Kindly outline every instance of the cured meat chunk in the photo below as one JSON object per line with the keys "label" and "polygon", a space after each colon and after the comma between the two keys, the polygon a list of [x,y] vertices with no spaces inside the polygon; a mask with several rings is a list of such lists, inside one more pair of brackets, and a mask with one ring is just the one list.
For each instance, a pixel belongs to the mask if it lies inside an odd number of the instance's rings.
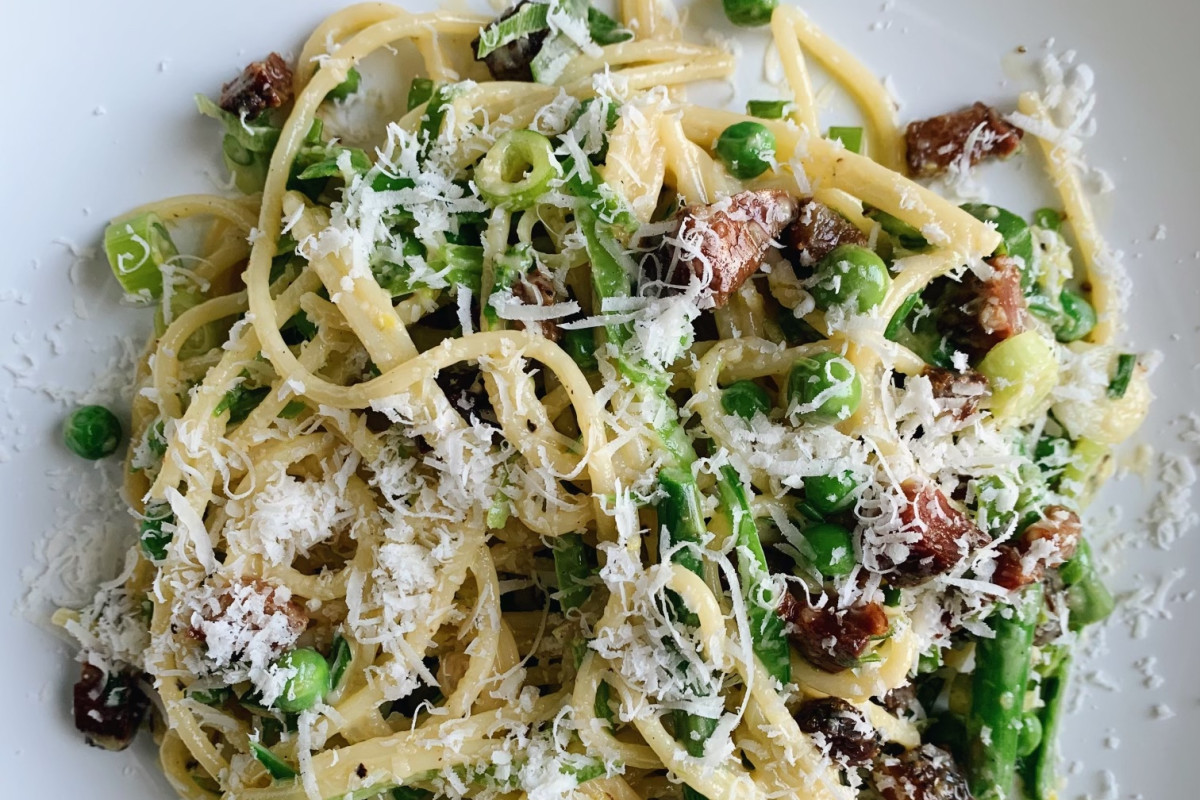
{"label": "cured meat chunk", "polygon": [[944,172],[964,155],[970,146],[969,161],[973,167],[989,155],[1004,158],[1012,155],[1020,145],[1023,131],[1003,119],[995,109],[979,101],[969,108],[910,123],[906,129],[907,161],[910,173],[917,177],[931,177]]}

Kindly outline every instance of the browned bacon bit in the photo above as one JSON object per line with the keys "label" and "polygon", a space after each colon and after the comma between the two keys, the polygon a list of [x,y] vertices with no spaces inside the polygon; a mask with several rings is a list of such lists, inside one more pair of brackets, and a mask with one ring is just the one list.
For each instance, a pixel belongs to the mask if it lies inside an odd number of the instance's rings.
{"label": "browned bacon bit", "polygon": [[748,190],[708,206],[687,206],[678,213],[676,229],[664,240],[665,250],[662,256],[667,265],[668,284],[685,287],[693,275],[708,283],[715,306],[720,307],[758,269],[770,245],[797,216],[798,202],[783,190]]}
{"label": "browned bacon bit", "polygon": [[810,198],[801,202],[796,220],[788,227],[786,237],[788,244],[798,252],[801,265],[812,266],[841,244],[868,245],[868,239],[865,234],[835,210]]}
{"label": "browned bacon bit", "polygon": [[[534,80],[531,65],[534,57],[538,54],[549,32],[546,28],[520,37],[492,51],[482,59],[475,58],[484,62],[490,74],[495,80],[532,82]],[[514,6],[497,19],[497,23],[514,15],[528,3],[522,2]],[[479,53],[480,36],[471,42],[472,53]]]}
{"label": "browned bacon bit", "polygon": [[[513,295],[528,305],[549,305],[559,300],[551,278],[540,272],[536,271],[515,282],[512,288]],[[518,329],[541,333],[544,337],[556,342],[561,334],[555,320],[534,320],[532,321],[515,321],[514,326]]]}
{"label": "browned bacon bit", "polygon": [[914,705],[917,701],[916,688],[911,682],[892,689],[880,698],[876,698],[877,702],[894,715],[900,716],[912,713]]}
{"label": "browned bacon bit", "polygon": [[931,744],[927,744],[915,749],[908,750],[896,757],[886,756],[878,760],[873,771],[873,781],[878,792],[886,800],[973,800],[966,778],[949,753]]}
{"label": "browned bacon bit", "polygon": [[[247,605],[246,594],[256,594],[262,597],[262,615],[270,617],[281,612],[286,618],[288,627],[293,634],[297,636],[307,628],[310,617],[303,604],[290,597],[285,601],[280,599],[278,588],[263,580],[257,579],[250,581],[236,581],[227,586],[218,597],[219,611],[206,607],[201,615],[205,621],[211,622],[224,616],[234,604]],[[188,634],[197,641],[205,642],[206,635],[198,622],[188,629]]]}
{"label": "browned bacon bit", "polygon": [[1047,506],[1041,519],[1027,527],[1014,543],[999,547],[991,582],[1012,591],[1041,580],[1046,568],[1059,566],[1072,557],[1082,536],[1082,527],[1080,519],[1076,513],[1064,506]]}
{"label": "browned bacon bit", "polygon": [[948,572],[962,560],[970,550],[989,541],[989,537],[974,524],[967,515],[952,506],[942,491],[934,485],[910,479],[900,485],[907,500],[898,511],[908,553],[898,562],[891,560],[886,552],[880,554],[879,561],[891,564],[895,569],[887,575],[890,584],[897,587],[910,587],[922,584],[936,576]]}
{"label": "browned bacon bit", "polygon": [[950,413],[955,419],[960,421],[969,417],[976,411],[978,404],[988,389],[987,379],[980,373],[969,369],[962,372],[928,365],[922,374],[929,379],[934,397],[948,401],[946,405]]}
{"label": "browned bacon bit", "polygon": [[804,701],[794,716],[800,729],[814,738],[815,743],[841,763],[852,766],[860,766],[873,760],[879,752],[881,738],[868,721],[864,713],[842,698],[831,696]]}
{"label": "browned bacon bit", "polygon": [[858,666],[873,638],[885,635],[890,627],[881,604],[870,603],[839,610],[833,597],[826,596],[824,604],[818,608],[810,603],[806,595],[797,596],[787,591],[776,611],[786,622],[787,633],[791,642],[812,665],[826,672],[835,673]]}
{"label": "browned bacon bit", "polygon": [[974,358],[981,357],[996,344],[1025,330],[1027,308],[1020,280],[1020,269],[1014,260],[1006,256],[996,256],[986,260],[994,272],[984,281],[972,272],[968,272],[960,282],[949,285],[938,304],[942,311],[942,323],[949,332],[952,344]]}
{"label": "browned bacon bit", "polygon": [[136,676],[128,672],[113,672],[108,674],[93,665],[84,663],[82,667],[80,680],[76,683],[73,692],[74,720],[76,728],[83,733],[88,744],[113,751],[124,750],[132,741],[149,705],[148,699],[139,686]]}
{"label": "browned bacon bit", "polygon": [[930,177],[944,172],[964,155],[970,145],[969,161],[972,167],[988,156],[1010,157],[1019,147],[1023,134],[1022,130],[1004,120],[996,110],[978,101],[973,106],[963,110],[909,123],[906,131],[907,161],[910,174],[919,177]]}
{"label": "browned bacon bit", "polygon": [[281,56],[273,52],[264,60],[250,63],[243,71],[239,77],[223,86],[218,105],[225,111],[248,118],[254,118],[268,109],[281,107],[292,99],[292,71]]}

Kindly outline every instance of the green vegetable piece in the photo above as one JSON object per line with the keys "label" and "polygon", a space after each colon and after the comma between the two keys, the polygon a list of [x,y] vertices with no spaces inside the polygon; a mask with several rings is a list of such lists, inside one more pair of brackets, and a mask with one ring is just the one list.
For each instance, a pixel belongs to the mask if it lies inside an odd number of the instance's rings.
{"label": "green vegetable piece", "polygon": [[341,685],[352,659],[352,651],[349,643],[339,632],[332,642],[330,654],[328,659],[330,687],[331,691],[337,690]]}
{"label": "green vegetable piece", "polygon": [[1025,760],[1022,774],[1026,795],[1032,800],[1057,800],[1059,787],[1056,772],[1056,746],[1070,668],[1070,658],[1063,658],[1050,673],[1044,676],[1041,682],[1040,693],[1043,706],[1039,712],[1041,732],[1041,740],[1035,751]]}
{"label": "green vegetable piece", "polygon": [[802,479],[806,500],[818,512],[823,515],[831,515],[847,510],[853,506],[856,500],[855,491],[857,483],[849,470],[837,476],[831,475],[809,476]]}
{"label": "green vegetable piece", "polygon": [[736,470],[728,464],[719,469],[718,488],[721,504],[736,541],[739,580],[746,606],[754,651],[769,674],[783,684],[789,683],[791,678],[790,655],[791,650],[782,618],[776,613],[774,599],[765,596],[764,585],[771,573],[756,526],[748,495]]}
{"label": "green vegetable piece", "polygon": [[578,533],[568,533],[555,538],[552,545],[555,571],[559,586],[557,596],[562,610],[567,611],[579,608],[591,594],[592,588],[588,581],[592,573],[592,569],[582,535]]}
{"label": "green vegetable piece", "polygon": [[114,275],[127,295],[145,302],[160,297],[163,289],[163,278],[160,267],[179,254],[161,219],[151,211],[126,219],[115,221],[106,228],[104,238],[104,247],[107,259]]}
{"label": "green vegetable piece", "polygon": [[219,416],[228,410],[229,414],[228,425],[237,424],[245,420],[270,392],[270,387],[249,387],[243,382],[228,391],[214,409],[213,416]]}
{"label": "green vegetable piece", "polygon": [[273,779],[284,780],[295,778],[299,774],[296,770],[266,747],[255,741],[251,741],[250,746],[252,754],[266,769]]}
{"label": "green vegetable piece", "polygon": [[675,549],[678,544],[698,545],[703,539],[706,529],[702,508],[702,498],[696,482],[689,469],[670,466],[659,471],[659,486],[663,494],[657,505],[659,523],[665,534],[660,539],[660,550],[664,552],[674,550],[671,560],[698,575],[703,575],[701,557],[696,547],[688,546]]}
{"label": "green vegetable piece", "polygon": [[326,98],[340,101],[345,99],[359,90],[361,79],[361,75],[356,68],[352,67],[348,70],[346,79],[327,94]]}
{"label": "green vegetable piece", "polygon": [[885,338],[891,341],[896,341],[901,334],[905,322],[911,313],[919,306],[923,304],[919,291],[909,295],[893,315],[885,329]]}
{"label": "green vegetable piece", "polygon": [[564,330],[561,342],[562,347],[572,358],[582,371],[594,371],[599,367],[595,354],[595,339],[593,331],[589,328]]}
{"label": "green vegetable piece", "polygon": [[884,232],[894,239],[903,248],[914,251],[926,249],[930,245],[919,230],[900,219],[878,208],[866,208],[865,215],[879,223]]}
{"label": "green vegetable piece", "polygon": [[978,371],[987,378],[992,394],[991,408],[993,416],[999,420],[1021,420],[1036,408],[1056,385],[1058,374],[1058,364],[1053,346],[1035,331],[1027,331],[1000,342],[988,352],[978,366]]}
{"label": "green vegetable piece", "polygon": [[[1061,313],[1057,318],[1053,327],[1056,338],[1061,342],[1073,342],[1084,338],[1090,333],[1097,323],[1097,315],[1092,305],[1080,294],[1070,289],[1064,289],[1060,295],[1060,301]],[[1031,310],[1035,309],[1031,303]]]}
{"label": "green vegetable piece", "polygon": [[357,148],[350,148],[334,145],[326,145],[303,150],[297,157],[294,167],[303,167],[295,176],[296,181],[309,181],[334,177],[343,177],[343,154],[349,154],[348,167],[353,174],[365,174],[371,167],[371,161],[365,152]]}
{"label": "green vegetable piece", "polygon": [[795,106],[791,101],[781,100],[748,100],[746,106],[746,114],[763,119],[782,119],[791,113]]}
{"label": "green vegetable piece", "polygon": [[716,153],[733,176],[745,180],[757,177],[770,168],[774,160],[776,141],[773,133],[761,123],[750,121],[742,121],[729,126],[720,134],[716,146]]}
{"label": "green vegetable piece", "polygon": [[818,307],[824,310],[843,308],[850,312],[867,313],[883,301],[891,284],[891,279],[886,265],[878,255],[868,248],[851,244],[842,244],[826,255],[819,263],[814,274],[815,283],[809,288]]}
{"label": "green vegetable piece", "polygon": [[827,351],[814,356],[801,358],[794,364],[789,373],[787,389],[789,404],[796,406],[802,419],[815,424],[833,424],[848,418],[857,410],[862,394],[861,381],[855,367],[846,359],[835,353]]}
{"label": "green vegetable piece", "polygon": [[428,78],[414,77],[410,85],[406,101],[406,110],[411,111],[416,108],[429,101],[433,94],[435,86],[434,81]]}
{"label": "green vegetable piece", "polygon": [[555,156],[553,145],[546,136],[531,130],[516,130],[502,135],[479,163],[475,172],[475,181],[481,195],[492,205],[514,210],[530,208],[548,190],[552,180],[562,174]]}
{"label": "green vegetable piece", "polygon": [[852,533],[842,526],[830,523],[820,523],[804,529],[803,535],[811,548],[812,565],[824,576],[831,577],[848,575],[853,569],[856,563],[854,551]]}
{"label": "green vegetable piece", "polygon": [[587,21],[590,37],[595,44],[603,46],[619,43],[633,39],[634,35],[632,31],[624,27],[613,18],[589,5],[587,12]]}
{"label": "green vegetable piece", "polygon": [[1060,574],[1067,587],[1067,606],[1070,612],[1068,626],[1071,631],[1078,631],[1089,625],[1106,619],[1114,610],[1115,602],[1111,593],[1102,580],[1094,564],[1092,552],[1087,540],[1081,540],[1073,557],[1060,568]]}
{"label": "green vegetable piece", "polygon": [[1128,353],[1123,353],[1118,356],[1116,367],[1111,380],[1107,388],[1107,396],[1114,400],[1123,398],[1127,390],[1137,364],[1137,355]]}
{"label": "green vegetable piece", "polygon": [[120,421],[112,411],[100,405],[88,405],[77,408],[68,415],[63,424],[62,432],[63,440],[67,448],[80,457],[91,460],[98,460],[116,452],[122,436],[122,427]]}
{"label": "green vegetable piece", "polygon": [[744,27],[752,27],[764,25],[769,23],[773,12],[779,0],[723,0],[723,8],[726,16],[733,24]]}
{"label": "green vegetable piece", "polygon": [[997,252],[1021,259],[1023,266],[1021,270],[1021,280],[1023,288],[1027,290],[1033,286],[1033,244],[1029,228],[1025,220],[1013,213],[994,205],[978,203],[965,204],[960,207],[979,220],[993,225],[1003,238],[1003,242]]}
{"label": "green vegetable piece", "polygon": [[484,28],[480,33],[475,55],[476,59],[483,59],[495,51],[517,40],[548,29],[549,25],[547,18],[550,7],[548,3],[529,2],[517,7],[510,16],[495,21]]}
{"label": "green vegetable piece", "polygon": [[[175,519],[167,504],[158,503],[146,506],[145,515],[139,526],[139,541],[143,554],[150,560],[154,562],[161,562],[166,559],[168,545],[172,542]],[[171,526],[170,530],[164,530],[164,526]]]}
{"label": "green vegetable piece", "polygon": [[286,681],[280,696],[275,700],[274,707],[282,711],[296,713],[306,710],[321,702],[331,690],[331,678],[329,665],[324,656],[312,648],[301,648],[287,651],[275,664],[281,670],[295,670]]}
{"label": "green vegetable piece", "polygon": [[1046,206],[1035,211],[1032,218],[1034,225],[1040,228],[1057,232],[1061,230],[1063,219],[1062,214],[1057,210]]}
{"label": "green vegetable piece", "polygon": [[864,132],[862,127],[846,127],[830,126],[828,133],[827,138],[831,140],[839,140],[846,150],[858,154],[862,153],[863,134]]}
{"label": "green vegetable piece", "polygon": [[439,137],[445,119],[446,109],[457,90],[454,86],[442,85],[434,89],[427,103],[425,112],[422,116],[420,127],[421,148],[419,158],[423,162],[428,156],[430,150]]}
{"label": "green vegetable piece", "polygon": [[1015,779],[1020,731],[1018,723],[1024,711],[1024,700],[1028,682],[1035,627],[1042,603],[1042,585],[1034,584],[1024,589],[1014,606],[999,606],[988,620],[995,634],[993,638],[979,638],[976,642],[976,664],[971,681],[971,705],[967,719],[968,743],[967,773],[971,794],[980,800],[999,800],[1009,795]]}
{"label": "green vegetable piece", "polygon": [[740,380],[723,389],[721,400],[721,404],[726,413],[736,415],[750,421],[757,413],[768,414],[771,407],[771,403],[767,391],[751,380]]}
{"label": "green vegetable piece", "polygon": [[303,412],[307,408],[307,404],[301,400],[291,400],[278,412],[277,417],[281,419],[293,419]]}
{"label": "green vegetable piece", "polygon": [[1033,754],[1042,743],[1043,730],[1041,721],[1036,713],[1029,713],[1023,714],[1020,721],[1021,725],[1017,748],[1017,755],[1021,758],[1025,758]]}
{"label": "green vegetable piece", "polygon": [[209,706],[219,706],[224,704],[233,695],[232,691],[229,687],[223,686],[210,689],[190,689],[186,692],[188,698]]}

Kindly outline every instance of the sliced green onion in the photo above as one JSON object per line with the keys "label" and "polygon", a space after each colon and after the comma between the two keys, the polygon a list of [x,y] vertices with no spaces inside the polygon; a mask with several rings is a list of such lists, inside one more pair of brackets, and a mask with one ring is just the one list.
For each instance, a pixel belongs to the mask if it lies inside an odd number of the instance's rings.
{"label": "sliced green onion", "polygon": [[299,773],[287,763],[276,755],[269,749],[257,742],[251,740],[250,745],[253,755],[266,769],[273,779],[281,780],[296,778]]}
{"label": "sliced green onion", "polygon": [[406,104],[406,110],[410,111],[429,101],[433,94],[435,87],[434,81],[428,78],[414,77],[411,83],[407,97]]}
{"label": "sliced green onion", "polygon": [[546,136],[531,130],[514,130],[502,135],[479,163],[475,172],[475,182],[480,193],[490,204],[512,210],[521,210],[531,207],[547,191],[552,180],[562,173],[555,156],[553,145]]}
{"label": "sliced green onion", "polygon": [[589,328],[563,330],[562,343],[563,348],[581,369],[586,372],[596,370],[599,365],[595,356],[595,336],[593,330]]}
{"label": "sliced green onion", "polygon": [[291,400],[278,412],[277,417],[283,419],[294,419],[307,408],[307,404],[303,401],[299,400]]}
{"label": "sliced green onion", "polygon": [[[244,420],[262,401],[270,392],[270,387],[247,387],[244,381],[225,393],[222,399],[214,409],[213,416],[218,417],[228,411],[229,415],[228,424],[236,424]],[[248,373],[243,373],[244,380]]]}
{"label": "sliced green onion", "polygon": [[841,142],[845,149],[859,155],[862,151],[863,133],[863,128],[858,126],[850,127],[846,127],[830,126],[827,137],[830,140],[837,140]]}
{"label": "sliced green onion", "polygon": [[880,209],[871,207],[865,210],[865,215],[879,223],[883,230],[905,249],[914,251],[926,249],[930,245],[919,230],[900,219]]}
{"label": "sliced green onion", "polygon": [[588,581],[592,573],[592,567],[589,561],[587,548],[580,533],[567,533],[553,539],[552,550],[558,586],[557,598],[562,609],[568,611],[579,608],[591,594],[592,589]]}
{"label": "sliced green onion", "polygon": [[512,15],[494,22],[481,30],[476,51],[476,59],[482,59],[499,49],[517,40],[548,29],[549,25],[547,19],[550,7],[548,3],[529,2],[518,7]]}
{"label": "sliced green onion", "polygon": [[781,100],[748,100],[746,106],[746,111],[748,115],[763,119],[782,119],[792,112],[794,105],[791,101]]}
{"label": "sliced green onion", "polygon": [[332,642],[330,654],[328,658],[331,690],[338,690],[352,659],[352,653],[349,643],[339,632]]}
{"label": "sliced green onion", "polygon": [[1115,371],[1107,389],[1107,396],[1112,399],[1120,399],[1125,395],[1137,364],[1137,355],[1128,353],[1123,353],[1118,356]]}
{"label": "sliced green onion", "polygon": [[106,229],[104,237],[104,247],[107,259],[114,275],[126,293],[132,297],[148,301],[161,296],[163,288],[162,265],[179,254],[165,226],[156,214],[148,212],[126,219],[114,221]]}
{"label": "sliced green onion", "polygon": [[357,69],[352,67],[348,70],[346,79],[327,94],[327,99],[340,100],[344,100],[351,95],[357,92],[360,86],[361,79],[361,75]]}
{"label": "sliced green onion", "polygon": [[358,148],[349,148],[335,145],[315,148],[307,152],[303,151],[297,155],[294,167],[302,167],[301,171],[295,176],[296,180],[310,180],[333,177],[343,177],[340,161],[343,153],[349,153],[349,165],[352,172],[362,174],[368,171],[372,165],[370,159],[364,151]]}
{"label": "sliced green onion", "polygon": [[164,526],[174,525],[174,517],[167,505],[161,503],[147,506],[145,510],[145,516],[139,527],[139,542],[143,553],[149,561],[160,562],[165,560],[167,553],[167,549],[173,537],[173,530],[164,530]]}
{"label": "sliced green onion", "polygon": [[1047,207],[1038,209],[1034,212],[1032,217],[1034,225],[1040,228],[1057,232],[1061,230],[1063,219],[1061,214],[1058,210]]}
{"label": "sliced green onion", "polygon": [[251,194],[262,190],[269,169],[270,153],[256,152],[245,148],[235,135],[227,134],[222,139],[222,152],[225,164],[234,178],[234,185],[244,194]]}
{"label": "sliced green onion", "polygon": [[603,46],[619,43],[633,39],[634,35],[632,31],[624,27],[613,18],[589,5],[587,12],[587,20],[590,37],[595,44]]}
{"label": "sliced green onion", "polygon": [[893,315],[885,329],[885,338],[891,341],[896,341],[908,316],[913,312],[922,301],[920,293],[916,292],[909,295]]}
{"label": "sliced green onion", "polygon": [[1097,316],[1093,306],[1080,294],[1070,289],[1064,289],[1060,295],[1061,313],[1053,327],[1057,339],[1062,342],[1069,342],[1076,341],[1085,337],[1093,330],[1097,322]]}
{"label": "sliced green onion", "polygon": [[421,160],[424,160],[433,144],[439,138],[446,112],[446,108],[456,92],[453,86],[439,86],[434,89],[426,106],[426,110],[421,120],[420,130],[421,136]]}

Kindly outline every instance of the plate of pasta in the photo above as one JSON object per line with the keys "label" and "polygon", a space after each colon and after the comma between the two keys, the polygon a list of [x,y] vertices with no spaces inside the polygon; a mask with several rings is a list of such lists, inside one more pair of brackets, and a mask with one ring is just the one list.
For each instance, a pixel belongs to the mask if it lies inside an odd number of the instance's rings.
{"label": "plate of pasta", "polygon": [[1186,629],[1197,509],[1191,491],[1200,441],[1195,212],[1196,153],[1183,136],[1199,119],[1129,55],[1111,55],[1128,16],[1160,33],[1178,75],[1195,69],[1184,23],[1111,3],[1011,4],[1027,15],[942,2],[824,3],[526,0],[511,6],[218,3],[182,8],[144,4],[137,31],[93,8],[63,22],[30,5],[15,13],[29,25],[123,46],[83,45],[16,90],[18,100],[58,96],[46,135],[56,160],[14,165],[31,197],[10,200],[17,252],[32,264],[3,291],[9,431],[0,448],[14,510],[7,549],[19,711],[2,736],[14,791],[68,796],[256,800],[492,798],[654,800],[974,800],[1183,796],[1182,744],[1200,731],[1187,679],[1200,639]]}

